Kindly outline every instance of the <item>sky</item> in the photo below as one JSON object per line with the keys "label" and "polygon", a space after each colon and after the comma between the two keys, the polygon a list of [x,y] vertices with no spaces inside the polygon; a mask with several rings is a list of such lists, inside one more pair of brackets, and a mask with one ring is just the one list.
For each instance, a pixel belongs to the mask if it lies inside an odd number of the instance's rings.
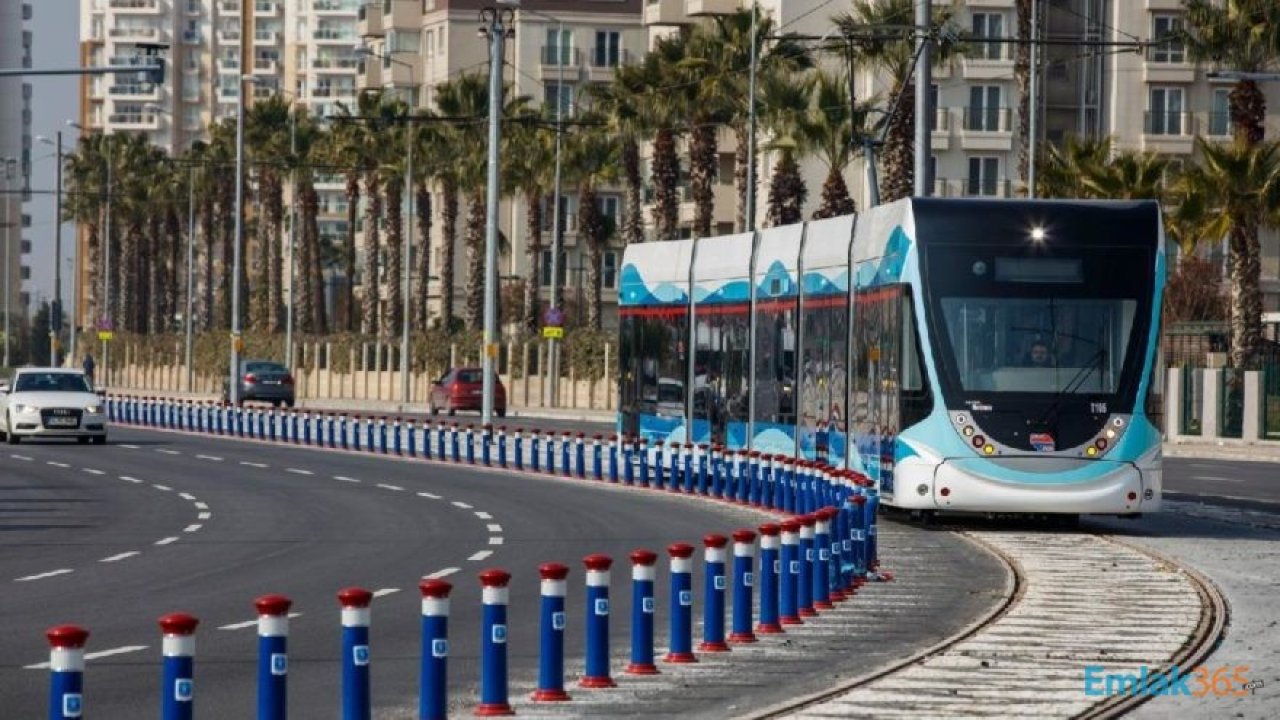
{"label": "sky", "polygon": [[[55,226],[56,153],[53,146],[33,139],[32,200],[24,209],[33,219],[25,237],[32,242],[32,253],[23,260],[31,267],[31,278],[23,286],[31,295],[34,310],[39,300],[52,300]],[[71,68],[78,64],[78,38],[79,0],[32,0],[33,16],[27,27],[33,32],[32,65],[35,69]],[[78,76],[32,76],[27,79],[33,85],[31,136],[47,136],[51,141],[60,129],[63,133],[64,152],[74,150],[79,131],[66,125],[66,120],[78,118]],[[74,251],[74,226],[66,223],[63,228],[63,298],[70,312],[70,258]]]}

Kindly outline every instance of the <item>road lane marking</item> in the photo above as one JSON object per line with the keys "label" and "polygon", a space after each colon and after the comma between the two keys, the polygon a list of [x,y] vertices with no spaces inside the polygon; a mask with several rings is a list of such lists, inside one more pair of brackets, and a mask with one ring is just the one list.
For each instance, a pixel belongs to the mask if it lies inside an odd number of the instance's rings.
{"label": "road lane marking", "polygon": [[164,538],[155,542],[154,545],[165,545],[170,544],[179,540],[179,537],[175,536]]}
{"label": "road lane marking", "polygon": [[[257,619],[250,620],[219,626],[218,629],[223,630],[237,630],[255,626],[259,623]],[[302,612],[289,612],[288,618],[293,619],[301,616]]]}
{"label": "road lane marking", "polygon": [[434,500],[438,500],[442,499],[441,496],[434,494],[426,492],[418,492],[417,494],[422,497]]}
{"label": "road lane marking", "polygon": [[460,568],[454,567],[450,567],[439,570],[427,575],[423,576],[423,579],[440,579],[454,574],[460,571]]}
{"label": "road lane marking", "polygon": [[202,528],[202,524],[192,524],[185,527],[183,531],[188,533],[197,531]]}
{"label": "road lane marking", "polygon": [[155,489],[168,492],[168,491],[172,491],[172,488],[168,486],[160,484],[152,484]]}
{"label": "road lane marking", "polygon": [[115,562],[131,557],[136,556],[141,554],[140,551],[128,551],[101,559],[100,562],[106,563]]}
{"label": "road lane marking", "polygon": [[[84,660],[95,660],[111,656],[136,652],[147,649],[148,646],[121,646],[123,647],[113,648],[85,654]],[[47,669],[50,667],[50,662],[44,662],[24,666],[24,669],[34,670]]]}
{"label": "road lane marking", "polygon": [[498,533],[502,532],[502,526],[499,524],[488,524],[487,529],[489,532]]}
{"label": "road lane marking", "polygon": [[129,449],[140,449],[140,447],[136,445],[130,444],[119,444],[118,447]]}
{"label": "road lane marking", "polygon": [[161,448],[156,450],[156,452],[169,455],[181,455],[180,451],[168,449]]}
{"label": "road lane marking", "polygon": [[500,545],[504,544],[504,539],[500,536],[491,536],[489,539],[489,545]]}
{"label": "road lane marking", "polygon": [[313,475],[314,473],[308,470],[295,468],[286,468],[286,472],[302,475]]}
{"label": "road lane marking", "polygon": [[206,460],[219,462],[223,460],[223,457],[215,456],[198,454],[195,458]]}
{"label": "road lane marking", "polygon": [[361,483],[361,480],[354,478],[343,476],[334,476],[334,479],[339,481],[351,483]]}
{"label": "road lane marking", "polygon": [[451,504],[462,509],[472,509],[473,506],[464,502],[459,501],[455,501]]}
{"label": "road lane marking", "polygon": [[404,488],[400,486],[382,483],[378,483],[376,487],[392,491],[404,492]]}
{"label": "road lane marking", "polygon": [[202,520],[207,520],[211,518],[211,512],[206,511],[198,513],[197,519]]}
{"label": "road lane marking", "polygon": [[240,461],[240,465],[261,469],[269,467],[267,464],[263,463],[247,461]]}
{"label": "road lane marking", "polygon": [[128,476],[119,476],[120,479],[129,482],[137,484],[141,484],[143,481],[139,479]]}
{"label": "road lane marking", "polygon": [[476,511],[475,513],[476,517],[483,520],[487,520],[492,519],[492,515],[490,513],[482,511]]}
{"label": "road lane marking", "polygon": [[383,588],[377,590],[372,593],[372,598],[378,598],[395,593],[400,592],[400,588]]}
{"label": "road lane marking", "polygon": [[1218,476],[1204,476],[1198,475],[1193,477],[1193,479],[1197,480],[1217,482],[1224,482],[1237,483],[1246,481],[1242,478],[1229,478]]}
{"label": "road lane marking", "polygon": [[11,454],[11,458],[24,461],[31,461],[34,459],[32,457],[16,454]]}
{"label": "road lane marking", "polygon": [[195,501],[194,505],[197,509],[204,510],[208,509],[208,504],[204,502],[200,501]]}
{"label": "road lane marking", "polygon": [[70,466],[65,463],[54,461],[47,461],[48,465],[61,468],[69,468]]}
{"label": "road lane marking", "polygon": [[66,568],[18,578],[14,582],[25,582],[37,580],[72,573],[74,570]]}
{"label": "road lane marking", "polygon": [[92,468],[83,468],[84,472],[95,475],[105,475],[104,471]]}
{"label": "road lane marking", "polygon": [[190,501],[195,501],[196,497],[189,493],[184,492],[179,494],[182,499]]}
{"label": "road lane marking", "polygon": [[494,553],[490,550],[483,550],[475,553],[467,559],[470,561],[478,561],[483,560],[489,557]]}

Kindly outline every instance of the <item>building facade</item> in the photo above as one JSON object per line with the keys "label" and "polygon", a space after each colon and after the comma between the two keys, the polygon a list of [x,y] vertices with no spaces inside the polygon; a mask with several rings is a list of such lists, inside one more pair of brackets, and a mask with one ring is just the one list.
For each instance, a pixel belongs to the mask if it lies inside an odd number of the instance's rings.
{"label": "building facade", "polygon": [[[25,236],[31,221],[24,206],[29,197],[32,156],[31,106],[32,86],[20,76],[0,78],[0,254],[0,273],[8,269],[7,278],[0,278],[0,287],[8,287],[8,296],[0,299],[0,305],[7,307],[10,314],[11,332],[18,332],[17,320],[23,315],[27,297],[22,289],[23,279],[30,274],[24,263],[24,257],[30,250],[29,240]],[[18,0],[0,0],[0,69],[31,68],[31,34],[25,22],[31,19],[33,10],[31,3]]]}

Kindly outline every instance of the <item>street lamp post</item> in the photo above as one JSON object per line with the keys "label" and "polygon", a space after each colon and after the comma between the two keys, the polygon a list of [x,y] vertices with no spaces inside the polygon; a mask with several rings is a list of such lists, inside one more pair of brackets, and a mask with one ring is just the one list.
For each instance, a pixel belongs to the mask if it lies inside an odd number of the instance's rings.
{"label": "street lamp post", "polygon": [[[55,141],[41,135],[38,139],[43,143],[55,145],[57,158],[55,214],[54,220],[55,230],[54,299],[53,297],[50,325],[50,364],[55,367],[59,366],[58,351],[62,321],[61,260],[62,234],[62,180],[63,158],[62,131],[57,131]],[[74,335],[74,321],[72,333]]]}
{"label": "street lamp post", "polygon": [[290,230],[288,248],[288,257],[286,319],[285,363],[291,373],[293,369],[293,339],[295,292],[295,261],[299,198],[297,194],[297,175],[296,112],[290,107],[290,147],[291,159],[290,180],[292,201],[290,205]]}
{"label": "street lamp post", "polygon": [[483,425],[491,425],[494,399],[495,361],[497,356],[496,315],[498,218],[500,187],[500,149],[503,90],[503,73],[505,41],[514,12],[508,8],[483,8],[479,14],[483,24],[481,31],[488,38],[490,45],[490,77],[486,237],[485,242],[484,330],[482,420]]}
{"label": "street lamp post", "polygon": [[10,348],[11,344],[10,319],[11,310],[10,303],[10,281],[11,223],[10,200],[9,193],[11,186],[10,182],[13,169],[17,161],[13,158],[3,158],[4,191],[2,195],[5,209],[5,218],[3,227],[5,234],[3,271],[4,313],[3,330],[4,334],[3,357],[4,367],[8,368],[11,364]]}
{"label": "street lamp post", "polygon": [[238,84],[236,129],[236,170],[235,187],[231,314],[231,336],[228,398],[232,405],[238,405],[240,400],[239,383],[239,357],[241,349],[240,282],[243,238],[244,160],[245,86],[253,81],[253,75],[239,75]]}

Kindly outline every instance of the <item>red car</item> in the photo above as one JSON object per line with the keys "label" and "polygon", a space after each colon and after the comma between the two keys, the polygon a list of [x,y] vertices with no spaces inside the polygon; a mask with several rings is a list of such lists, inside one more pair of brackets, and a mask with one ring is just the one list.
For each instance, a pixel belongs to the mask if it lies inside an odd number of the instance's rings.
{"label": "red car", "polygon": [[[436,381],[431,390],[428,403],[431,414],[436,414],[443,408],[452,416],[459,410],[468,410],[481,411],[483,400],[483,368],[454,368]],[[506,417],[506,396],[505,389],[499,378],[494,376],[494,391],[493,412],[499,417]]]}

